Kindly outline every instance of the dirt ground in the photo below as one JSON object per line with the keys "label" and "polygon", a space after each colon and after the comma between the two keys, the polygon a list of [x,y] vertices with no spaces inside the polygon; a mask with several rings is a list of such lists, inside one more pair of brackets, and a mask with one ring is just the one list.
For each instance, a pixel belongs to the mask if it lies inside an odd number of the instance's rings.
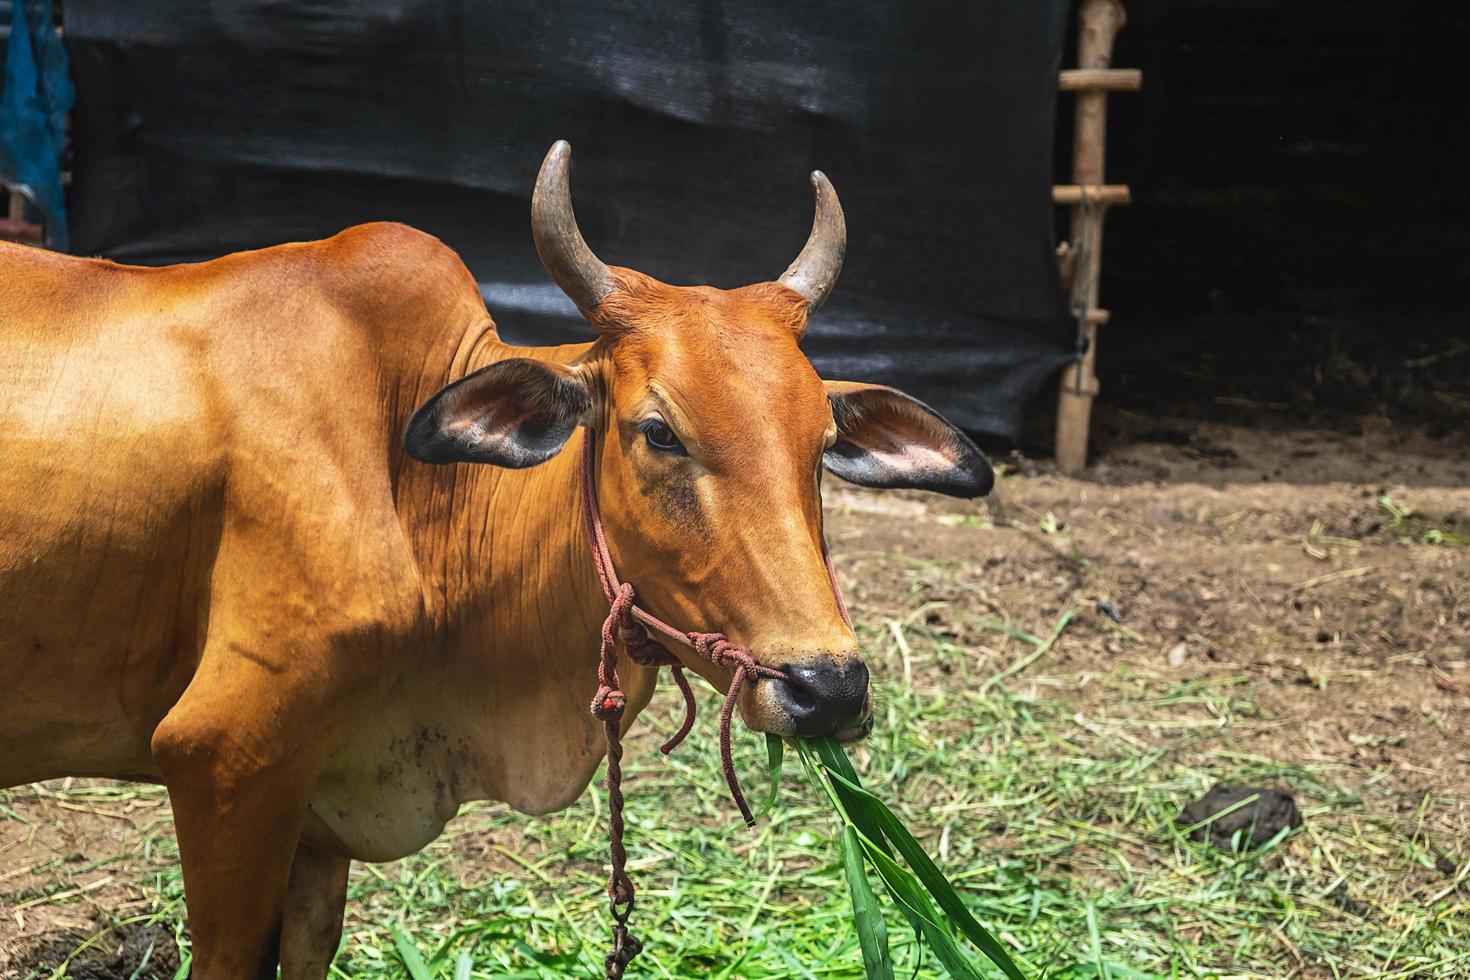
{"label": "dirt ground", "polygon": [[[1254,716],[1232,723],[1227,740],[1203,738],[1193,748],[1203,758],[1224,748],[1302,762],[1329,762],[1384,819],[1419,820],[1436,868],[1423,870],[1425,889],[1470,886],[1470,518],[1470,443],[1467,438],[1367,419],[1347,430],[1161,421],[1115,414],[1101,421],[1103,453],[1083,478],[1059,476],[1048,462],[1009,457],[993,497],[970,504],[922,494],[877,494],[834,487],[828,498],[831,542],[860,621],[872,624],[925,609],[926,622],[986,658],[995,638],[947,611],[961,599],[970,617],[987,611],[1041,631],[1071,606],[1079,613],[1044,661],[1006,681],[1070,701],[1079,716],[1105,724],[1117,687],[1088,680],[1122,673],[1179,680],[1244,677],[1253,691]],[[52,784],[0,797],[0,975],[23,976],[22,966],[54,965],[81,937],[149,910],[149,882],[171,859],[166,804],[158,791],[99,785],[91,794],[57,796]],[[123,927],[78,957],[74,976],[131,976],[152,942]],[[1142,749],[1172,734],[1158,727],[1118,731]],[[155,961],[139,976],[153,975],[173,949],[165,940]],[[950,563],[942,577],[925,570],[935,562]]]}
{"label": "dirt ground", "polygon": [[[1470,795],[1470,443],[1369,422],[1358,433],[1194,425],[1185,439],[1116,445],[1080,479],[1061,476],[1048,461],[1009,460],[1008,475],[978,515],[973,507],[942,499],[842,493],[832,503],[834,552],[895,551],[932,559],[980,556],[974,588],[995,613],[1024,623],[1051,623],[1069,603],[1086,610],[1055,649],[1048,671],[1128,671],[1192,678],[1249,674],[1266,717],[1255,735],[1278,755],[1325,758],[1364,768],[1386,767],[1386,782],[1406,792]],[[895,614],[911,604],[924,577],[888,580],[866,576],[855,560],[847,565],[862,604],[881,609],[888,594]],[[1085,685],[1068,694],[1084,712],[1091,706]]]}

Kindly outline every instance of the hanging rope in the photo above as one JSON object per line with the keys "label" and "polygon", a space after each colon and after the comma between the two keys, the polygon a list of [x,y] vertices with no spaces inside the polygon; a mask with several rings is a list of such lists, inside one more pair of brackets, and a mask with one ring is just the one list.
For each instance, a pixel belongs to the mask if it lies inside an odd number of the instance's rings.
{"label": "hanging rope", "polygon": [[[592,714],[603,722],[607,746],[606,786],[609,804],[610,875],[607,895],[614,924],[612,949],[605,958],[606,980],[621,980],[629,962],[641,952],[642,944],[627,928],[634,905],[634,886],[626,871],[625,825],[623,817],[621,723],[627,704],[616,670],[617,648],[620,643],[632,661],[651,668],[670,667],[684,700],[685,718],[680,728],[660,749],[667,755],[692,731],[697,707],[682,661],[650,636],[650,630],[733,673],[720,716],[720,751],[722,768],[729,790],[747,826],[754,826],[754,818],[740,786],[731,755],[733,714],[743,686],[762,677],[791,680],[784,672],[759,664],[745,646],[733,642],[721,633],[682,632],[638,607],[633,585],[619,581],[606,540],[595,483],[595,433],[589,429],[583,442],[580,479],[586,529],[600,583],[610,608],[602,627],[598,671],[599,686],[591,706]],[[823,545],[824,562],[843,622],[851,628],[849,613],[840,592],[831,558]]]}

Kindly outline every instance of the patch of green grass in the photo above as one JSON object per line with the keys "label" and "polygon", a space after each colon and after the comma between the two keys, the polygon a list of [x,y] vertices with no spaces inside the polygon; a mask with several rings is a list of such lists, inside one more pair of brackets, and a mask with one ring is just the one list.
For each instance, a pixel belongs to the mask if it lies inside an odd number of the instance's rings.
{"label": "patch of green grass", "polygon": [[1470,546],[1470,534],[1463,521],[1455,517],[1441,517],[1421,512],[1384,495],[1378,498],[1379,507],[1388,514],[1384,528],[1399,535],[1417,540],[1425,544],[1458,547]]}
{"label": "patch of green grass", "polygon": [[[1470,977],[1469,864],[1445,875],[1421,828],[1431,810],[1466,806],[1464,798],[1423,798],[1404,807],[1368,791],[1376,777],[1368,770],[1253,753],[1231,746],[1232,727],[1260,723],[1250,677],[1164,679],[1122,671],[1086,679],[1108,691],[1107,707],[1082,711],[1067,695],[1074,678],[1031,685],[1070,635],[1053,622],[1012,623],[975,618],[1008,659],[983,658],[913,621],[864,627],[880,707],[876,733],[850,753],[865,785],[890,805],[954,884],[972,913],[1012,954],[1045,977]],[[719,696],[705,690],[697,732],[667,760],[652,747],[676,725],[677,699],[662,691],[628,744],[626,781],[629,866],[639,892],[632,927],[646,945],[631,975],[658,978],[860,978],[862,958],[830,804],[799,779],[787,778],[777,804],[753,832],[744,829],[724,790],[713,727]],[[357,866],[351,883],[348,927],[332,975],[345,979],[599,976],[610,929],[605,900],[605,799],[596,784],[571,809],[534,820],[491,805],[469,806],[442,839],[415,856],[383,866]],[[1305,828],[1256,853],[1226,854],[1186,839],[1172,823],[1183,804],[1224,781],[1285,784],[1297,792]],[[177,922],[182,890],[168,834],[152,834],[145,845],[158,864],[136,883],[153,901],[153,917]],[[942,977],[932,954],[922,954],[902,920],[890,915],[887,934],[896,977]],[[765,752],[757,735],[739,738],[737,760],[748,788],[765,784]]]}
{"label": "patch of green grass", "polygon": [[[882,685],[880,731],[854,755],[866,781],[926,843],[980,921],[1033,967],[1055,978],[1197,975],[1282,977],[1304,966],[1308,974],[1354,976],[1470,976],[1470,914],[1458,890],[1425,900],[1408,892],[1400,878],[1416,862],[1400,829],[1385,820],[1365,826],[1363,800],[1337,787],[1335,773],[1243,753],[1221,756],[1206,771],[1184,762],[1198,725],[1216,727],[1242,707],[1235,684],[1175,685],[1158,692],[1124,676],[1114,682],[1137,699],[1106,719],[1079,719],[1065,703],[993,689],[980,695],[981,677],[949,677],[942,690]],[[862,963],[829,808],[806,787],[787,779],[780,804],[755,832],[744,831],[723,793],[714,740],[705,738],[665,761],[646,748],[638,754],[629,783],[630,853],[640,893],[635,927],[646,943],[640,976],[861,977]],[[608,933],[602,890],[605,853],[599,795],[595,791],[568,812],[534,823],[493,809],[478,810],[459,832],[497,834],[522,825],[536,853],[522,875],[461,881],[442,843],[409,860],[357,877],[353,894],[362,908],[339,965],[342,977],[402,975],[386,925],[402,921],[425,950],[469,949],[477,976],[562,976],[574,969],[596,974]],[[1306,802],[1307,830],[1262,853],[1228,856],[1181,837],[1172,824],[1182,804],[1222,780],[1285,782]],[[941,977],[932,957],[918,963],[911,934],[896,926],[889,931],[897,976]],[[748,785],[759,785],[760,746],[752,735],[741,753]],[[923,657],[924,637],[910,636],[911,657]],[[1165,743],[1136,745],[1162,729]],[[717,699],[708,694],[703,710],[711,718]]]}

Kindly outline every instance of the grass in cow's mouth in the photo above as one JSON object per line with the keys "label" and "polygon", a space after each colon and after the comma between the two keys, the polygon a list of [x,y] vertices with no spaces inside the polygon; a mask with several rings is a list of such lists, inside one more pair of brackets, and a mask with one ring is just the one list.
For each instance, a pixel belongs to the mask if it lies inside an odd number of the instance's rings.
{"label": "grass in cow's mouth", "polygon": [[[931,952],[952,979],[965,980],[982,976],[975,962],[956,940],[955,932],[969,940],[1010,978],[1021,980],[1024,975],[1003,946],[976,920],[945,876],[890,809],[864,787],[840,743],[831,738],[795,741],[809,779],[829,798],[840,821],[839,849],[852,903],[854,928],[859,940],[865,972],[869,980],[894,980],[894,970],[883,911],[869,880],[870,872],[881,881],[895,906],[913,930],[915,939]],[[782,740],[767,736],[773,801],[779,780]]]}

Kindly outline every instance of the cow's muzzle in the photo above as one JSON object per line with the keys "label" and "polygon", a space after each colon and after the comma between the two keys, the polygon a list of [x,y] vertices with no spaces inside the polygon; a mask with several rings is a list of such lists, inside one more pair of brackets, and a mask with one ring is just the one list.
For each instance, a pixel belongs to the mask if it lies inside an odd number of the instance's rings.
{"label": "cow's muzzle", "polygon": [[869,673],[865,664],[857,658],[837,659],[821,657],[799,663],[784,664],[780,669],[791,678],[770,680],[775,703],[791,717],[795,735],[808,737],[836,736],[846,741],[866,735],[870,725]]}

